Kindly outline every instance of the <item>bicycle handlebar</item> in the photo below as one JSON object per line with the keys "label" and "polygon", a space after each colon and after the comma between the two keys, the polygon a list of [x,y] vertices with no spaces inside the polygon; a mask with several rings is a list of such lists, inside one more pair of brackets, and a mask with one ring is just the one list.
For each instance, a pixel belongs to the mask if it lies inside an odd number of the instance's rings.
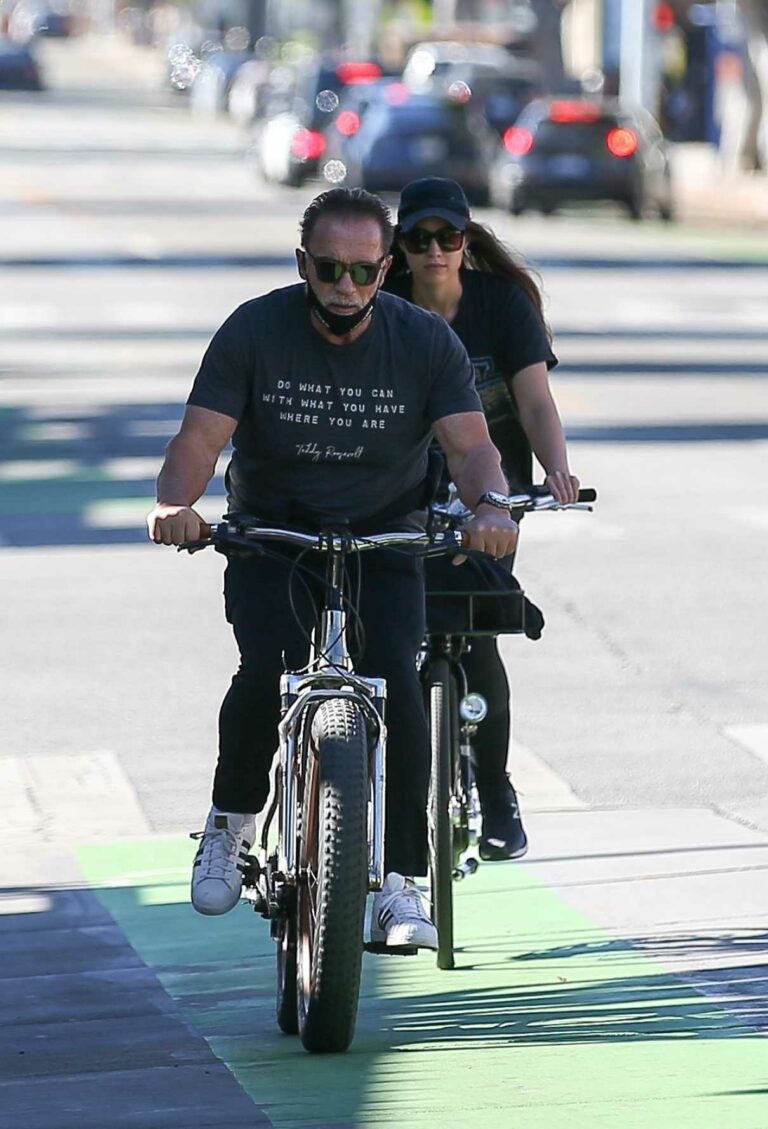
{"label": "bicycle handlebar", "polygon": [[591,509],[591,503],[596,502],[597,494],[593,488],[584,488],[579,490],[576,502],[568,503],[559,503],[552,494],[542,487],[535,487],[527,491],[508,496],[502,495],[493,495],[499,508],[511,510],[522,509],[528,512],[539,510]]}
{"label": "bicycle handlebar", "polygon": [[[579,490],[577,502],[561,503],[543,487],[533,487],[528,491],[511,495],[493,494],[489,496],[489,503],[508,512],[521,511],[526,512],[572,510],[592,511],[592,504],[597,498],[597,491],[589,487]],[[445,504],[436,504],[432,511],[438,516],[456,523],[466,523],[475,515],[457,499]]]}
{"label": "bicycle handlebar", "polygon": [[409,545],[433,548],[437,551],[463,548],[467,536],[459,531],[449,530],[433,535],[415,532],[397,532],[378,534],[363,537],[345,533],[333,532],[314,534],[276,527],[264,527],[256,525],[239,525],[225,521],[215,525],[201,523],[201,536],[199,540],[181,544],[179,548],[191,551],[217,544],[253,548],[257,542],[280,542],[306,549],[346,551],[358,552],[386,547],[396,547]]}
{"label": "bicycle handlebar", "polygon": [[[216,544],[253,549],[257,542],[280,542],[307,549],[359,552],[383,547],[420,546],[438,553],[451,549],[463,549],[467,547],[467,536],[458,529],[447,529],[437,533],[397,532],[358,537],[353,534],[334,531],[313,534],[277,527],[265,527],[226,520],[214,525],[201,522],[201,535],[198,540],[183,543],[178,547],[192,552]],[[509,512],[522,509],[527,512],[574,509],[591,511],[597,495],[594,489],[586,488],[579,491],[577,503],[559,503],[552,494],[541,488],[534,487],[529,491],[511,495],[494,494],[493,504]],[[466,522],[474,516],[466,507],[453,505],[447,506],[434,506],[435,514],[457,522]]]}

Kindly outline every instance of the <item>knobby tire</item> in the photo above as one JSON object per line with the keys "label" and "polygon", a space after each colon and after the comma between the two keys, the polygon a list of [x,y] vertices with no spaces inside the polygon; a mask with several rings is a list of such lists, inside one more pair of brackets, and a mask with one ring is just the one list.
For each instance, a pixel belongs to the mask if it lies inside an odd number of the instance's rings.
{"label": "knobby tire", "polygon": [[454,969],[453,908],[453,832],[449,812],[453,772],[453,746],[451,720],[453,677],[447,660],[440,658],[433,661],[429,668],[426,685],[431,744],[431,771],[428,813],[432,908],[433,920],[438,932],[437,966],[441,969]]}
{"label": "knobby tire", "polygon": [[319,706],[312,721],[311,740],[314,752],[307,756],[302,809],[299,858],[303,874],[298,885],[297,942],[297,989],[299,1033],[304,1047],[312,1053],[345,1052],[352,1040],[356,1023],[362,966],[364,914],[368,883],[367,811],[369,794],[368,744],[365,717],[353,701],[331,698]]}

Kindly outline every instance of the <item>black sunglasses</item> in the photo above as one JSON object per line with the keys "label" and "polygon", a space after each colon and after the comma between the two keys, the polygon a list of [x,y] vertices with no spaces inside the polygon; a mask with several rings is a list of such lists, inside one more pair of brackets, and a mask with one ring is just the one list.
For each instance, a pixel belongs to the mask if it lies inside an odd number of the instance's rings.
{"label": "black sunglasses", "polygon": [[386,255],[382,256],[377,262],[360,262],[346,263],[342,261],[329,258],[316,257],[308,251],[304,252],[313,261],[318,279],[323,283],[332,283],[340,281],[344,274],[348,273],[353,283],[359,286],[368,286],[374,283],[380,271]]}
{"label": "black sunglasses", "polygon": [[454,252],[462,249],[464,238],[464,232],[450,227],[446,227],[433,231],[420,227],[415,227],[411,231],[401,234],[400,238],[406,250],[413,254],[423,254],[428,251],[434,239],[437,243],[439,248],[446,252]]}

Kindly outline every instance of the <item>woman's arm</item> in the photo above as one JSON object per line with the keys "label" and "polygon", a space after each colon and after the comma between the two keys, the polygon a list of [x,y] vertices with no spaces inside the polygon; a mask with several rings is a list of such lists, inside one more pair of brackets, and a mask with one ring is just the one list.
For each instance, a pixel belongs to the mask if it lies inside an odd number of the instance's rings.
{"label": "woman's arm", "polygon": [[549,383],[547,365],[543,361],[531,365],[517,372],[513,379],[513,388],[521,425],[539,462],[545,471],[545,484],[560,503],[577,501],[579,480],[570,473],[565,435]]}

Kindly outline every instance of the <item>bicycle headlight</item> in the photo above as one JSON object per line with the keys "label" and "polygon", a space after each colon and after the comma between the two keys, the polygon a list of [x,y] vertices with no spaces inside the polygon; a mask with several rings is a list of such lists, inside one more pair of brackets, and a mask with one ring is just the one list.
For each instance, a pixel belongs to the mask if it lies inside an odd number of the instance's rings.
{"label": "bicycle headlight", "polygon": [[481,694],[477,693],[471,693],[463,697],[459,705],[459,712],[460,716],[463,721],[476,724],[480,722],[487,716],[488,710],[487,702]]}

